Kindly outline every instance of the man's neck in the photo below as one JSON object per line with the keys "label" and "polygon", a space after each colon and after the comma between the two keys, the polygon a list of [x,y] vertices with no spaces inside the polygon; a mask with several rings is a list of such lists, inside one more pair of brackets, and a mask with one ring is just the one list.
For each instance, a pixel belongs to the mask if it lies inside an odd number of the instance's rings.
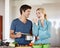
{"label": "man's neck", "polygon": [[28,22],[27,21],[27,18],[26,20],[25,16],[22,15],[18,18],[24,23]]}

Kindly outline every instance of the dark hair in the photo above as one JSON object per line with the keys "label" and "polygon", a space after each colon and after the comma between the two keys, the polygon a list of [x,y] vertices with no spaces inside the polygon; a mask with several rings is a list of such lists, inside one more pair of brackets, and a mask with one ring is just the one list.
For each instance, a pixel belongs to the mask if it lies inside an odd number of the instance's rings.
{"label": "dark hair", "polygon": [[31,6],[27,5],[22,5],[20,8],[20,11],[21,15],[23,10],[25,13],[25,10],[30,9],[31,9]]}

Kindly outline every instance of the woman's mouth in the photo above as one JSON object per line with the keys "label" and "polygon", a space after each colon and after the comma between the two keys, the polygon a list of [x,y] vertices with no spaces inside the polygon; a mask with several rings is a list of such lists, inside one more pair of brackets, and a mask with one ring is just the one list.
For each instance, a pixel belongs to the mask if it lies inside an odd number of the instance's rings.
{"label": "woman's mouth", "polygon": [[40,16],[37,17],[40,18]]}

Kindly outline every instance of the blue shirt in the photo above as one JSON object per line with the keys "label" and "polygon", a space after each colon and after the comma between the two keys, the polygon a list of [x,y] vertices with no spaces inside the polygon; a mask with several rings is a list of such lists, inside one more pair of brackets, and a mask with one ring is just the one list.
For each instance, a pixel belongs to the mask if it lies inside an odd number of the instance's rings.
{"label": "blue shirt", "polygon": [[[14,30],[14,34],[16,34],[16,32],[20,32],[30,34],[30,32],[32,28],[32,22],[31,21],[27,19],[27,22],[25,24],[17,18],[18,19],[13,20],[11,26],[11,30]],[[18,44],[22,45],[21,44],[23,45],[28,44],[31,42],[26,40],[25,41],[25,36],[23,36],[19,38],[15,38],[15,40]]]}
{"label": "blue shirt", "polygon": [[49,41],[50,35],[51,25],[50,21],[44,20],[44,26],[43,28],[39,19],[38,24],[37,26],[34,22],[33,25],[33,29],[32,27],[34,37],[35,36],[39,36],[40,39],[35,41],[35,44],[44,44],[51,43]]}

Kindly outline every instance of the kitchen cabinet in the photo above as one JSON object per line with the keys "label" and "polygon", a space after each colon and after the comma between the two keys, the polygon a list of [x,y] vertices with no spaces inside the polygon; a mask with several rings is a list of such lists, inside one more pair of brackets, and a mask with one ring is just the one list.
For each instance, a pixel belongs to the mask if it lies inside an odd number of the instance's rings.
{"label": "kitchen cabinet", "polygon": [[2,26],[3,28],[3,19],[1,15],[0,16],[0,38],[2,41],[2,35],[3,31]]}

